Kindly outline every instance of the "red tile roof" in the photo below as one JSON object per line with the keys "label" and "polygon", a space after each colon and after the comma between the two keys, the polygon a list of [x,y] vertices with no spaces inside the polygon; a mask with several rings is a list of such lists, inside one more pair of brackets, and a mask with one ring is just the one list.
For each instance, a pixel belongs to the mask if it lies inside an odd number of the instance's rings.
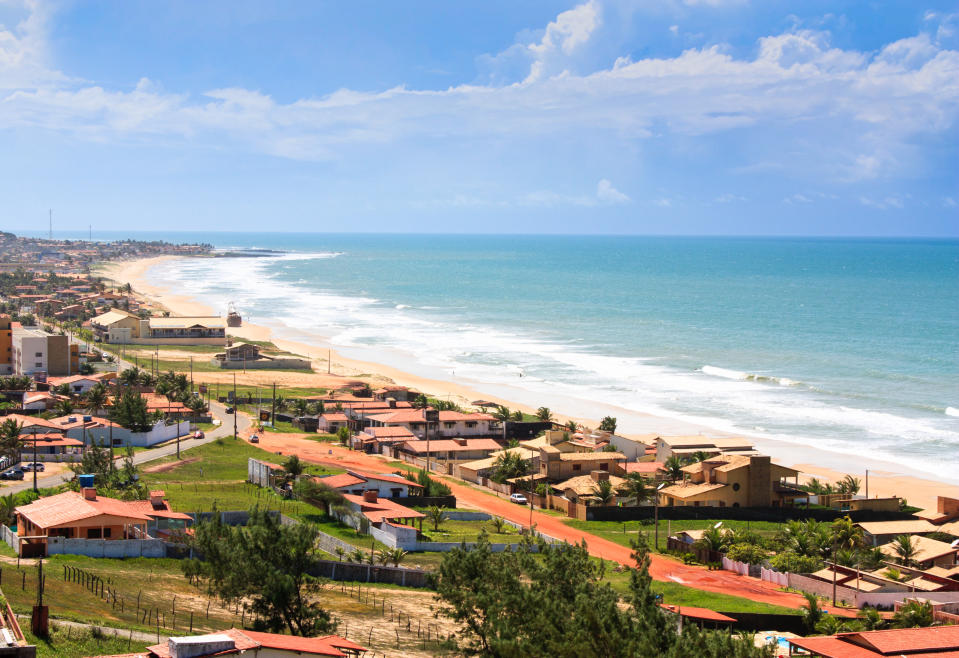
{"label": "red tile roof", "polygon": [[149,517],[127,502],[99,496],[93,500],[86,500],[80,492],[70,491],[39,499],[27,505],[15,508],[17,512],[41,528],[57,527],[104,515],[124,518],[132,521],[145,522],[150,521]]}
{"label": "red tile roof", "polygon": [[653,462],[630,462],[625,464],[626,473],[654,474],[665,469],[663,462]]}
{"label": "red tile roof", "polygon": [[[36,434],[36,443],[38,448],[45,447],[80,447],[84,445],[83,441],[76,439],[65,437],[61,434],[57,433],[49,433],[45,434]],[[19,436],[21,445],[28,449],[33,447],[34,443],[33,435],[28,434],[24,434]]]}
{"label": "red tile roof", "polygon": [[400,426],[395,426],[391,427],[369,427],[364,429],[363,432],[378,439],[389,438],[401,438],[405,437],[414,438],[415,436],[408,428]]}
{"label": "red tile roof", "polygon": [[936,627],[842,633],[833,636],[804,638],[790,638],[790,643],[830,658],[859,658],[907,655],[911,658],[922,658],[934,656],[938,658],[959,658],[959,626],[940,626]]}
{"label": "red tile roof", "polygon": [[353,486],[365,483],[365,480],[357,477],[349,473],[343,473],[320,478],[316,478],[317,481],[331,488],[336,489]]}
{"label": "red tile roof", "polygon": [[374,474],[352,470],[346,471],[346,473],[317,478],[318,481],[332,488],[343,488],[365,483],[371,480],[390,482],[405,485],[412,487],[422,488],[422,485],[408,480],[400,475],[392,474]]}
{"label": "red tile roof", "polygon": [[424,440],[409,441],[404,444],[404,449],[417,453],[425,453],[427,449],[428,442],[430,452],[442,451],[447,452],[484,450],[495,451],[500,450],[501,446],[493,439],[467,439],[464,445],[452,439],[442,439],[428,441]]}
{"label": "red tile roof", "polygon": [[[378,422],[389,423],[425,423],[424,409],[410,409],[408,410],[399,410],[389,413],[378,415],[370,416],[370,419]],[[480,413],[464,413],[453,411],[439,411],[439,422],[476,421],[490,421],[495,420],[492,415]]]}
{"label": "red tile roof", "polygon": [[360,507],[360,511],[373,523],[377,523],[385,520],[396,519],[425,518],[424,514],[384,498],[379,498],[375,503],[364,500],[363,496],[359,495],[344,494],[344,498]]}
{"label": "red tile roof", "polygon": [[0,419],[2,421],[13,420],[25,428],[35,426],[54,430],[61,429],[58,425],[39,417],[17,414],[10,414]]}

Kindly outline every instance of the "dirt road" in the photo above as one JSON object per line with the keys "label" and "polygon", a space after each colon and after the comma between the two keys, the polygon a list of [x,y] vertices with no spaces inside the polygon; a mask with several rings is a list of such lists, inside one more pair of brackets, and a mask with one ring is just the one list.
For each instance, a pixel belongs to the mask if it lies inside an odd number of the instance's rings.
{"label": "dirt road", "polygon": [[[652,554],[650,572],[654,580],[671,581],[700,590],[737,596],[774,605],[796,609],[805,606],[806,599],[798,594],[781,591],[777,585],[726,571],[710,571],[704,568],[682,563],[664,556]],[[387,472],[394,469],[386,466],[384,458],[314,441],[295,434],[262,433],[260,437],[260,447],[271,452],[280,452],[285,455],[297,454],[300,458],[310,462],[371,472]],[[538,531],[560,540],[576,543],[586,540],[590,554],[632,567],[631,549],[565,525],[562,518],[534,511],[533,519]],[[458,506],[476,508],[520,524],[529,524],[530,508],[516,505],[492,493],[477,489],[451,478],[443,478],[457,498]],[[834,614],[849,616],[854,614],[846,610],[824,606]]]}

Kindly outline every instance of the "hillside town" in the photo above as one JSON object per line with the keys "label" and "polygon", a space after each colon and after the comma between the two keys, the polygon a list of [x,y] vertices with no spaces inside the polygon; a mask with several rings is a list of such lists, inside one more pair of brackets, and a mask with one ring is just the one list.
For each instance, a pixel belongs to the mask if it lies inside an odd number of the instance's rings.
{"label": "hillside town", "polygon": [[[868,495],[869,483],[854,473],[826,482],[775,461],[745,437],[622,433],[611,415],[592,426],[558,418],[547,406],[523,411],[483,399],[457,402],[379,378],[317,372],[312,358],[239,336],[244,320],[234,310],[223,316],[179,317],[140,295],[131,285],[96,274],[103,259],[204,254],[207,246],[126,242],[106,244],[15,239],[3,234],[0,279],[0,505],[4,555],[2,650],[11,655],[36,656],[37,642],[62,642],[65,629],[84,628],[99,655],[199,657],[262,651],[276,656],[503,655],[505,639],[531,650],[545,640],[523,618],[532,600],[554,614],[579,620],[584,605],[605,611],[594,634],[618,647],[608,655],[651,655],[690,643],[706,648],[696,655],[839,656],[926,655],[959,648],[959,500],[940,495],[934,508],[918,509],[901,497]],[[292,372],[315,378],[316,387],[276,383]],[[630,639],[617,633],[622,624],[643,630]],[[517,592],[495,606],[493,592]]]}

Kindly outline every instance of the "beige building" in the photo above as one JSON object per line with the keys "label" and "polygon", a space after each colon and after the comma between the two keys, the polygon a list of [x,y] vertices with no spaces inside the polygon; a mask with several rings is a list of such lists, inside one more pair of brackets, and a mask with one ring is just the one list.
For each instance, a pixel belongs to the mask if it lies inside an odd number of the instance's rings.
{"label": "beige building", "polygon": [[626,457],[620,452],[565,452],[559,447],[555,445],[540,446],[539,477],[551,482],[561,482],[580,475],[586,475],[594,471],[604,471],[619,476],[624,476]]}
{"label": "beige building", "polygon": [[656,461],[665,462],[672,456],[687,457],[703,452],[712,456],[722,454],[739,454],[743,455],[758,454],[750,441],[740,437],[729,437],[713,438],[700,435],[693,436],[659,436],[654,439],[654,443],[656,450]]}
{"label": "beige building", "polygon": [[77,372],[79,368],[79,350],[77,345],[71,345],[68,336],[50,334],[37,327],[27,327],[17,326],[15,322],[12,331],[12,368],[15,375],[68,376]]}
{"label": "beige building", "polygon": [[[959,548],[954,547],[947,543],[919,535],[912,535],[911,540],[916,550],[912,559],[916,561],[919,569],[928,569],[934,567],[940,567],[946,569],[951,569],[957,565],[957,556],[959,556]],[[894,547],[897,543],[894,541],[880,546],[881,552],[895,562],[898,557]]]}
{"label": "beige building", "polygon": [[161,345],[224,345],[226,340],[226,320],[220,316],[186,317],[152,317],[145,319],[118,309],[114,309],[92,319],[91,324],[97,338],[103,342],[114,344],[126,344],[131,343]]}
{"label": "beige building", "polygon": [[721,455],[682,468],[687,477],[683,482],[660,489],[660,506],[766,507],[785,504],[795,498],[806,498],[806,492],[791,488],[785,484],[785,478],[798,478],[799,471],[771,463],[770,456],[758,455]]}

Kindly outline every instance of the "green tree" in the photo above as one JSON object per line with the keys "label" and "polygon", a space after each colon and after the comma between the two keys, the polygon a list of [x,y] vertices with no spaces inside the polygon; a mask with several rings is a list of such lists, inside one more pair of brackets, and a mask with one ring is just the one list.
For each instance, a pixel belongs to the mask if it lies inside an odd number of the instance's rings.
{"label": "green tree", "polygon": [[625,481],[619,486],[619,495],[629,500],[633,501],[633,504],[638,506],[648,501],[653,494],[654,490],[640,473],[631,473],[626,476]]}
{"label": "green tree", "polygon": [[896,561],[903,566],[914,566],[917,564],[915,557],[918,551],[918,547],[910,535],[904,534],[898,536],[893,540],[891,548],[896,555]]}
{"label": "green tree", "polygon": [[600,422],[599,429],[606,432],[615,433],[617,425],[617,419],[613,417],[609,416],[605,416]]}
{"label": "green tree", "polygon": [[308,574],[314,565],[318,532],[314,526],[305,523],[288,525],[281,524],[278,516],[254,508],[246,526],[231,527],[222,523],[219,514],[214,513],[211,520],[195,525],[193,545],[205,559],[195,577],[206,583],[208,592],[229,603],[242,606],[251,614],[263,620],[270,631],[278,632],[286,628],[292,635],[311,636],[331,631],[334,626],[328,613],[315,602],[321,591],[320,582]]}
{"label": "green tree", "polygon": [[601,505],[608,505],[615,500],[617,493],[615,488],[609,480],[600,480],[594,484],[591,492],[591,496],[597,499]]}
{"label": "green tree", "polygon": [[522,458],[521,454],[514,451],[510,451],[499,454],[494,461],[491,471],[490,479],[498,483],[503,483],[512,478],[524,476],[528,474],[530,469],[530,462]]}
{"label": "green tree", "polygon": [[442,522],[448,519],[446,512],[442,507],[434,506],[430,506],[425,513],[427,520],[432,523],[434,532],[437,531]]}
{"label": "green tree", "polygon": [[307,400],[301,398],[297,398],[291,402],[291,406],[294,411],[295,415],[299,417],[305,416],[308,410],[309,404]]}
{"label": "green tree", "polygon": [[554,420],[552,412],[549,408],[544,406],[537,409],[536,415],[539,420],[543,422],[551,422]]}
{"label": "green tree", "polygon": [[931,602],[911,600],[900,607],[894,614],[890,624],[894,628],[912,628],[933,626],[934,622],[933,612]]}
{"label": "green tree", "polygon": [[850,496],[853,496],[859,493],[861,486],[861,480],[852,476],[847,474],[837,484],[836,489],[838,493]]}
{"label": "green tree", "polygon": [[864,542],[863,532],[861,528],[854,524],[850,517],[848,515],[834,520],[831,525],[831,532],[833,541],[839,548],[844,549],[853,550],[863,546]]}
{"label": "green tree", "polygon": [[674,455],[668,458],[664,463],[663,467],[668,478],[673,481],[683,479],[684,473],[682,469],[684,465],[681,459],[678,456]]}
{"label": "green tree", "polygon": [[345,426],[341,426],[336,433],[337,440],[344,445],[348,446],[350,442],[350,438],[351,434],[349,428]]}
{"label": "green tree", "polygon": [[729,535],[713,525],[708,528],[704,531],[700,539],[695,542],[695,546],[717,552],[722,551],[729,543]]}
{"label": "green tree", "polygon": [[866,606],[857,613],[857,617],[865,630],[869,631],[874,630],[880,630],[884,628],[886,624],[886,620],[882,616],[876,608]]}
{"label": "green tree", "polygon": [[752,543],[731,543],[726,552],[726,557],[732,560],[752,564],[762,564],[769,558],[769,552],[765,550],[762,546]]}
{"label": "green tree", "polygon": [[14,419],[6,418],[0,425],[0,457],[5,457],[15,461],[19,458],[21,425]]}
{"label": "green tree", "polygon": [[341,492],[328,486],[317,480],[312,478],[302,478],[296,481],[293,490],[295,496],[311,505],[322,508],[327,516],[330,516],[334,507],[345,504],[345,499]]}
{"label": "green tree", "polygon": [[84,406],[88,413],[95,414],[101,409],[105,407],[109,399],[109,394],[107,389],[102,382],[99,382],[87,391],[84,400]]}
{"label": "green tree", "polygon": [[0,524],[8,526],[14,521],[17,504],[16,498],[14,494],[10,493],[0,497]]}
{"label": "green tree", "polygon": [[570,420],[566,423],[566,427],[569,432],[573,432],[574,433],[578,430],[579,426],[575,421],[571,420]]}
{"label": "green tree", "polygon": [[297,480],[303,473],[305,470],[305,466],[297,455],[291,455],[282,465],[288,477],[293,480]]}
{"label": "green tree", "polygon": [[126,386],[133,386],[138,384],[139,382],[140,371],[138,367],[134,366],[122,371],[119,376],[119,381]]}
{"label": "green tree", "polygon": [[141,396],[139,392],[126,389],[119,398],[115,399],[114,408],[111,416],[113,420],[125,428],[133,432],[148,432],[152,427],[151,419],[148,411],[146,399]]}
{"label": "green tree", "polygon": [[803,594],[807,601],[807,605],[802,609],[802,617],[807,630],[811,633],[815,632],[820,623],[825,615],[819,604],[818,598],[813,594],[805,591]]}
{"label": "green tree", "polygon": [[429,402],[427,397],[423,394],[418,394],[414,399],[412,403],[412,407],[418,409],[425,409],[429,406]]}
{"label": "green tree", "polygon": [[73,413],[74,407],[71,401],[67,399],[62,399],[57,401],[54,407],[54,411],[57,415],[62,416],[68,416]]}

